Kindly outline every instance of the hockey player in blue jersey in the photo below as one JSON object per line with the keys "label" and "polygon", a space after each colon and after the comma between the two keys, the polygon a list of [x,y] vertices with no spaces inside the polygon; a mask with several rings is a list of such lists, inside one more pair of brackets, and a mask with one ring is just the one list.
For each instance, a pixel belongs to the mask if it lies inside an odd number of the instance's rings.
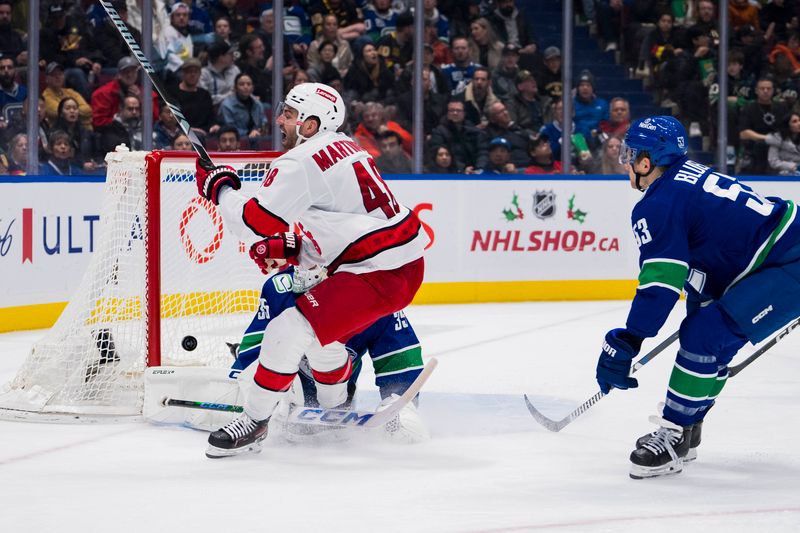
{"label": "hockey player in blue jersey", "polygon": [[643,339],[657,335],[684,288],[687,295],[687,315],[680,325],[680,346],[670,378],[662,414],[651,418],[660,428],[638,439],[631,457],[631,477],[637,479],[681,472],[684,462],[695,458],[704,417],[725,385],[730,360],[747,341],[758,343],[800,314],[800,230],[794,202],[775,197],[764,198],[739,181],[686,158],[687,135],[681,123],[669,116],[657,116],[634,121],[627,133],[619,161],[627,167],[633,187],[645,193],[632,212],[632,227],[640,252],[639,285],[631,306],[625,327],[607,332],[595,373],[602,392],[609,392],[611,388],[626,389],[638,386],[637,380],[629,376],[632,360],[638,353]]}
{"label": "hockey player in blue jersey", "polygon": [[[366,329],[349,339],[345,346],[352,360],[352,374],[348,382],[346,407],[350,406],[356,390],[356,383],[362,368],[363,355],[369,352],[375,375],[375,382],[385,406],[404,393],[419,375],[423,368],[420,342],[403,311],[380,318]],[[259,306],[238,347],[236,360],[231,368],[238,370],[243,370],[259,359],[264,332],[269,322],[287,309],[295,306],[295,300],[302,295],[305,272],[296,272],[302,278],[295,281],[295,267],[290,267],[268,278],[262,288]],[[389,424],[386,428],[390,439],[405,442],[415,442],[427,438],[427,429],[416,414],[414,403],[401,410],[397,423]],[[318,407],[315,382],[307,362],[302,362],[297,380],[302,390],[303,401],[306,406]]]}

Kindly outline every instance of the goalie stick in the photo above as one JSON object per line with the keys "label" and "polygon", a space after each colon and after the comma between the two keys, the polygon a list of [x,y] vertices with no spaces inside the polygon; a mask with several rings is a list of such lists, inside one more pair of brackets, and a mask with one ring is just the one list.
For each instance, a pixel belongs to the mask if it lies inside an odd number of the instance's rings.
{"label": "goalie stick", "polygon": [[[374,428],[385,424],[394,418],[399,411],[414,399],[437,366],[439,361],[435,358],[431,358],[427,363],[421,373],[403,394],[385,409],[377,412],[303,407],[296,408],[289,415],[288,421],[295,423],[330,426]],[[242,406],[228,404],[165,398],[161,401],[165,407],[170,406],[238,413],[244,411]]]}
{"label": "goalie stick", "polygon": [[[547,429],[554,432],[558,432],[591,407],[606,395],[601,391],[600,390],[561,420],[555,421],[545,416],[539,411],[533,405],[527,395],[523,395],[527,407],[534,419]],[[679,337],[679,331],[676,331],[649,352],[634,363],[630,374],[634,373],[673,343]]]}
{"label": "goalie stick", "polygon": [[169,108],[175,117],[182,132],[187,135],[194,149],[199,156],[204,167],[212,168],[214,165],[208,153],[193,130],[179,107],[172,102],[155,70],[130,32],[126,24],[121,18],[111,2],[104,0],[99,1],[130,50],[141,66],[161,98]]}

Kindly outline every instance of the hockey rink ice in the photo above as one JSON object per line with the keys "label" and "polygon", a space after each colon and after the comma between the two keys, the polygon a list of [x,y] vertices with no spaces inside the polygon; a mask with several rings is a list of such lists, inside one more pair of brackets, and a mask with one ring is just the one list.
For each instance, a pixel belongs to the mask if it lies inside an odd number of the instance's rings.
{"label": "hockey rink ice", "polygon": [[[638,481],[628,478],[628,457],[636,438],[656,428],[646,420],[663,398],[678,343],[638,371],[639,389],[613,392],[557,434],[546,431],[527,412],[522,397],[525,392],[549,418],[561,418],[598,391],[593,375],[602,337],[608,329],[624,325],[628,301],[578,303],[543,303],[417,306],[406,311],[421,340],[425,357],[437,356],[440,364],[422,391],[420,412],[433,433],[430,442],[405,447],[356,435],[349,441],[322,445],[293,445],[271,434],[262,453],[217,460],[204,457],[207,434],[180,427],[157,427],[141,422],[81,426],[0,421],[0,532],[314,532],[416,532],[503,533],[532,531],[733,532],[787,532],[800,530],[800,332],[793,332],[729,382],[705,423],[698,459],[678,475]],[[0,382],[11,379],[31,346],[44,331],[0,334]],[[356,401],[361,408],[374,408],[378,399],[367,362]],[[683,314],[681,301],[658,337],[644,342],[643,354],[675,330]],[[747,345],[733,363],[740,361],[754,349]]]}

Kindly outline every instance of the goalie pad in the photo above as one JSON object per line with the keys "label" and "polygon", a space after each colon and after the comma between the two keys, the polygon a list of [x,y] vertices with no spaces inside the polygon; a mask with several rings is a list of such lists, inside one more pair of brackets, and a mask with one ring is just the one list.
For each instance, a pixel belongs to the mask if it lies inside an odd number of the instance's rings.
{"label": "goalie pad", "polygon": [[[253,375],[258,365],[254,364],[243,371],[227,368],[193,367],[155,367],[146,369],[144,377],[144,399],[143,416],[149,423],[172,425],[180,425],[204,431],[214,431],[225,425],[239,415],[235,413],[189,409],[177,406],[167,406],[163,404],[165,398],[178,399],[203,402],[242,405],[247,389],[253,385]],[[296,377],[286,400],[292,403],[303,404],[302,386]]]}

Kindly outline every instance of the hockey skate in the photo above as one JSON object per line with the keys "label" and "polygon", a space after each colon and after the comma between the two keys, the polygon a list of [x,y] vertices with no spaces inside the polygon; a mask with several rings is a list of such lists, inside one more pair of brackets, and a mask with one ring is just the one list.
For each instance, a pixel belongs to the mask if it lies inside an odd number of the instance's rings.
{"label": "hockey skate", "polygon": [[688,452],[691,440],[692,425],[684,428],[657,416],[651,416],[650,421],[660,426],[658,430],[644,437],[644,442],[640,445],[637,440],[637,447],[630,455],[631,464],[630,477],[634,479],[641,479],[679,473],[683,470],[684,459]]}
{"label": "hockey skate", "polygon": [[[691,426],[691,435],[689,449],[686,455],[683,459],[685,464],[686,463],[693,461],[697,458],[697,449],[701,443],[701,439],[703,420],[700,420]],[[636,447],[639,448],[643,446],[648,440],[654,436],[656,432],[652,432],[638,438],[636,442]]]}
{"label": "hockey skate", "polygon": [[260,452],[263,440],[267,437],[269,419],[258,421],[252,420],[245,412],[220,429],[211,433],[208,439],[209,446],[206,451],[206,456],[213,459],[237,455],[247,451]]}

